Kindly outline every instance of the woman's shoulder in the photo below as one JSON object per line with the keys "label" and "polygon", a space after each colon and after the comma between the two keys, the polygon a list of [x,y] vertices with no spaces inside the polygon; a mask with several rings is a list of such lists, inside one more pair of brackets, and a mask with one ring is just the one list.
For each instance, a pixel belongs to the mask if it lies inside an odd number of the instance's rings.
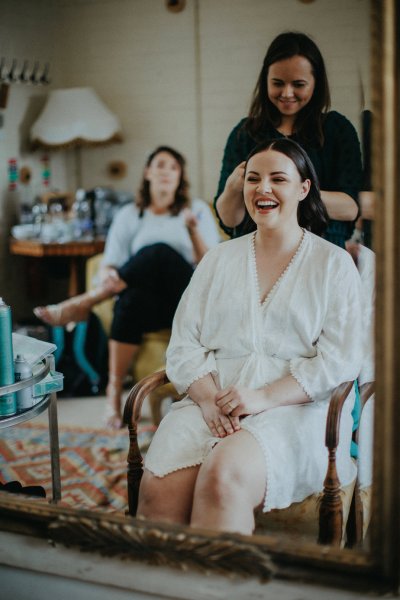
{"label": "woman's shoulder", "polygon": [[324,115],[323,128],[325,132],[329,130],[330,131],[335,132],[340,131],[355,130],[353,123],[344,115],[336,111],[330,111]]}
{"label": "woman's shoulder", "polygon": [[249,117],[244,117],[238,122],[232,130],[230,134],[229,139],[235,139],[237,138],[251,142],[253,145],[261,139],[269,138],[270,137],[274,138],[278,136],[282,137],[270,122],[265,122],[261,129],[258,133],[258,137],[252,135],[248,126],[251,122]]}
{"label": "woman's shoulder", "polygon": [[246,252],[248,247],[249,237],[253,234],[247,234],[237,238],[223,241],[208,250],[201,262],[207,259],[208,262],[216,262],[234,259]]}
{"label": "woman's shoulder", "polygon": [[344,249],[321,237],[311,232],[307,231],[307,236],[309,240],[310,254],[312,260],[326,266],[330,265],[334,268],[341,268],[342,265],[345,270],[357,271],[354,262],[349,253]]}
{"label": "woman's shoulder", "polygon": [[191,209],[196,212],[199,211],[204,211],[211,210],[210,205],[205,201],[199,198],[192,198],[191,201]]}
{"label": "woman's shoulder", "polygon": [[245,126],[248,121],[248,117],[244,117],[234,126],[230,133],[228,137],[228,143],[232,143],[238,140],[242,140],[240,141],[246,140],[251,138],[251,137],[247,130]]}
{"label": "woman's shoulder", "polygon": [[130,202],[130,203],[123,205],[117,212],[114,218],[118,218],[120,220],[125,220],[131,218],[136,218],[139,216],[139,212],[138,208],[134,202]]}
{"label": "woman's shoulder", "polygon": [[221,242],[215,247],[208,251],[207,254],[212,252],[215,258],[224,260],[226,258],[229,260],[238,258],[240,256],[246,254],[248,247],[249,239],[254,233],[250,233],[239,237]]}
{"label": "woman's shoulder", "polygon": [[131,231],[133,226],[135,228],[138,221],[139,214],[138,209],[134,203],[131,203],[124,205],[114,214],[110,231],[116,232]]}
{"label": "woman's shoulder", "polygon": [[244,127],[248,120],[248,118],[246,117],[244,117],[233,127],[232,132],[232,133],[241,131]]}

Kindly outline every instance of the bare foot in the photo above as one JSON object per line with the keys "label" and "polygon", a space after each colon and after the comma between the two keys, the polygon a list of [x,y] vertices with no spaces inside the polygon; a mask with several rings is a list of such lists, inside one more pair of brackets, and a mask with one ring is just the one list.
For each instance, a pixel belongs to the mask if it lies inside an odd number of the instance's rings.
{"label": "bare foot", "polygon": [[122,428],[123,424],[121,414],[117,412],[108,404],[107,404],[103,418],[103,422],[105,427],[113,430],[118,430]]}
{"label": "bare foot", "polygon": [[116,430],[121,429],[123,425],[121,414],[121,400],[123,384],[123,377],[113,375],[109,375],[109,380],[106,391],[107,401],[104,416],[104,423],[106,427]]}
{"label": "bare foot", "polygon": [[115,293],[109,286],[104,285],[56,304],[36,307],[33,311],[36,316],[47,324],[54,326],[63,326],[69,323],[74,322],[86,321],[93,306],[106,299],[113,296]]}

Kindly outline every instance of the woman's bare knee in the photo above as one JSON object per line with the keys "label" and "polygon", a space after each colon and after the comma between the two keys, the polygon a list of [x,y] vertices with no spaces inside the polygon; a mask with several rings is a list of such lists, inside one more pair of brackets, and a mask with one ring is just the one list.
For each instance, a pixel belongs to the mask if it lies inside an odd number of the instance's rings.
{"label": "woman's bare knee", "polygon": [[193,498],[193,491],[198,471],[198,467],[192,467],[174,472],[162,477],[158,477],[146,470],[143,475],[140,487],[138,510],[138,516],[150,519],[156,520],[173,522],[183,524],[188,524],[189,520]]}
{"label": "woman's bare knee", "polygon": [[248,485],[247,478],[243,476],[242,471],[231,464],[226,464],[220,457],[216,457],[208,461],[202,467],[199,474],[195,489],[195,494],[196,498],[201,498],[213,504],[216,504],[222,507],[231,503],[233,497],[238,493],[242,493]]}
{"label": "woman's bare knee", "polygon": [[145,471],[142,478],[140,486],[137,515],[147,518],[155,518],[154,515],[162,503],[162,491],[164,486],[160,478],[156,477],[149,472]]}
{"label": "woman's bare knee", "polygon": [[[265,460],[258,444],[248,432],[240,432],[235,435],[219,443],[209,455],[201,468],[196,482],[195,493],[196,502],[200,498],[203,502],[217,504],[222,508],[231,505],[235,498],[239,498],[255,508],[262,502],[265,494],[266,477]],[[253,460],[251,463],[251,455],[247,456],[249,447],[252,453]]]}

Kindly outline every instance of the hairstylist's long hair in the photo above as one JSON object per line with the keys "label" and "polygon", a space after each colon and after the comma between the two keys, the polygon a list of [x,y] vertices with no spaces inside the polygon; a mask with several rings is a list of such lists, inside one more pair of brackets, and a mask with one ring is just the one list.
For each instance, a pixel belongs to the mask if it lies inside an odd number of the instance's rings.
{"label": "hairstylist's long hair", "polygon": [[[186,160],[178,151],[168,146],[159,146],[148,157],[145,165],[145,169],[149,166],[152,161],[159,153],[164,152],[169,153],[178,163],[181,169],[181,174],[179,184],[175,193],[175,198],[173,203],[170,207],[170,213],[175,216],[179,214],[182,209],[190,206],[190,198],[188,194],[189,186],[186,173]],[[150,184],[143,173],[143,176],[136,201],[136,203],[140,212],[140,216],[142,216],[145,208],[149,206],[151,202],[150,189]]]}
{"label": "hairstylist's long hair", "polygon": [[322,146],[324,141],[322,128],[324,115],[330,108],[330,91],[324,61],[320,51],[315,42],[303,33],[293,32],[287,32],[279,35],[273,40],[266,53],[261,71],[253,93],[249,114],[245,127],[255,140],[260,141],[263,129],[269,124],[276,128],[281,124],[281,115],[279,111],[269,100],[267,82],[269,67],[274,63],[299,55],[305,57],[311,64],[315,82],[315,88],[311,99],[296,117],[294,132],[300,142],[312,143]]}
{"label": "hairstylist's long hair", "polygon": [[[310,189],[306,197],[299,202],[297,215],[299,225],[303,228],[321,236],[324,232],[328,224],[329,218],[324,204],[321,198],[318,180],[314,167],[307,154],[299,144],[292,140],[284,138],[258,144],[251,152],[247,158],[247,161],[256,154],[270,149],[285,155],[293,161],[302,181],[309,179],[311,183]],[[247,212],[246,216],[245,227],[246,232],[254,231],[257,228]]]}

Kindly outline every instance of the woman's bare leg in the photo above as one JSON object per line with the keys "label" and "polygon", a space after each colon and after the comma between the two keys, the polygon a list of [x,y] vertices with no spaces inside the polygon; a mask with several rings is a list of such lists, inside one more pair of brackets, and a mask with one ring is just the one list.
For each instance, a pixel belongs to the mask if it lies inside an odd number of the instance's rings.
{"label": "woman's bare leg", "polygon": [[260,446],[252,435],[244,429],[225,438],[219,442],[208,456],[200,468],[196,483],[190,525],[194,527],[241,533],[250,535],[254,528],[254,509],[262,503],[265,495],[266,485],[266,467],[265,458]]}
{"label": "woman's bare leg", "polygon": [[157,521],[164,521],[182,524],[189,524],[192,507],[194,487],[199,470],[199,466],[195,466],[178,470],[163,477],[157,477],[149,471],[145,469],[140,486],[138,510],[137,515],[145,518]]}
{"label": "woman's bare leg", "polygon": [[109,352],[108,367],[108,383],[106,391],[107,400],[106,421],[106,425],[113,429],[118,429],[122,427],[121,406],[121,402],[124,378],[131,367],[133,359],[139,349],[139,345],[120,342],[110,339],[108,345]]}
{"label": "woman's bare leg", "polygon": [[117,283],[104,282],[100,284],[95,288],[84,293],[68,299],[56,304],[35,307],[33,310],[35,316],[47,324],[53,326],[64,326],[72,322],[78,322],[87,320],[90,312],[93,307],[104,300],[112,297],[127,287],[122,280]]}

